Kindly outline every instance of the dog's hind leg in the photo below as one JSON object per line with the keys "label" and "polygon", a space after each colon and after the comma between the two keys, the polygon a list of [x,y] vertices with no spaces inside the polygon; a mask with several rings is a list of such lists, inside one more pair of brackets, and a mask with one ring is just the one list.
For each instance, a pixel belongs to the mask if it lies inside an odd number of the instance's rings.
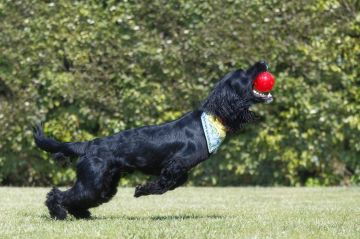
{"label": "dog's hind leg", "polygon": [[169,190],[172,190],[181,185],[185,183],[187,179],[187,171],[181,165],[176,163],[172,163],[167,167],[162,170],[160,176],[156,179],[144,185],[141,185],[136,187],[134,196],[137,197],[153,194],[162,194]]}
{"label": "dog's hind leg", "polygon": [[54,188],[48,193],[46,202],[45,203],[49,210],[50,215],[52,219],[62,220],[66,219],[67,215],[67,210],[71,214],[78,218],[85,218],[90,217],[90,212],[87,210],[88,206],[85,202],[91,200],[91,193],[87,189],[83,187],[81,181],[78,179],[73,187],[63,192],[56,188]]}
{"label": "dog's hind leg", "polygon": [[57,189],[54,189],[49,193],[45,204],[49,208],[50,214],[52,218],[61,220],[66,218],[67,211],[75,217],[78,218],[86,218],[90,217],[90,213],[88,209],[109,201],[116,193],[118,182],[120,178],[120,168],[111,156],[102,158],[95,156],[90,157],[84,156],[79,161],[77,165],[77,180],[72,188],[62,192]]}
{"label": "dog's hind leg", "polygon": [[64,208],[62,204],[63,192],[56,188],[54,188],[47,194],[47,198],[45,204],[47,206],[51,217],[55,219],[62,220],[66,218],[67,217],[67,213],[65,208]]}
{"label": "dog's hind leg", "polygon": [[[46,202],[45,203],[49,210],[50,215],[52,219],[62,220],[66,219],[67,215],[67,211],[71,214],[75,216],[77,218],[86,218],[90,217],[90,212],[86,209],[88,208],[84,208],[81,206],[75,207],[69,206],[68,202],[70,194],[79,194],[75,192],[78,191],[79,186],[79,182],[77,182],[74,187],[64,192],[63,192],[56,188],[54,188],[48,193]],[[84,198],[84,191],[82,195]]]}
{"label": "dog's hind leg", "polygon": [[[86,218],[90,217],[89,208],[95,207],[105,202],[107,202],[116,194],[117,186],[120,176],[120,167],[114,163],[113,159],[108,157],[104,159],[95,156],[89,157],[83,156],[77,165],[77,180],[73,187],[64,192],[61,192],[61,198],[58,203],[61,209],[65,210],[65,209],[71,214],[77,218]],[[66,219],[66,211],[65,212],[65,216],[61,217],[51,214],[51,209],[48,205],[51,216],[57,219]]]}

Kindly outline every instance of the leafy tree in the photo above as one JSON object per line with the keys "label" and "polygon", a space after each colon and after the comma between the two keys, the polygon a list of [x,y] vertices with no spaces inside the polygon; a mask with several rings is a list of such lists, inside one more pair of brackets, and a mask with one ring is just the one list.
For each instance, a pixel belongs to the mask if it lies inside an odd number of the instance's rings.
{"label": "leafy tree", "polygon": [[[46,132],[59,140],[68,141],[88,140],[138,126],[160,123],[177,118],[183,113],[199,106],[218,79],[231,70],[245,67],[260,59],[266,59],[277,78],[274,104],[254,107],[260,118],[258,123],[248,127],[240,134],[229,139],[215,156],[195,169],[189,184],[200,185],[330,185],[360,183],[360,144],[359,140],[360,124],[359,58],[360,54],[360,2],[356,0],[252,1],[162,1],[28,1],[0,1],[0,126],[0,182],[5,185],[31,185],[68,184],[74,179],[73,168],[61,168],[45,153],[34,147],[31,128],[35,122],[44,121]],[[133,184],[143,180],[140,174],[122,178],[121,184]]]}

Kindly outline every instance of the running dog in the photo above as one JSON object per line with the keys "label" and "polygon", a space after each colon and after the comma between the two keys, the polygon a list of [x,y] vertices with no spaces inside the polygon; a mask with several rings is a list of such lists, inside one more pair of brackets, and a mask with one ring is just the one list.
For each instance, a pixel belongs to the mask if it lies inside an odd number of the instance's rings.
{"label": "running dog", "polygon": [[225,75],[215,86],[213,90],[198,109],[187,113],[176,120],[162,124],[126,130],[113,135],[84,142],[59,142],[44,135],[41,125],[34,126],[34,137],[36,145],[41,149],[54,154],[55,158],[72,157],[79,157],[76,168],[77,180],[71,188],[65,191],[61,191],[57,188],[53,188],[47,195],[46,204],[52,218],[61,220],[66,218],[68,212],[77,218],[90,218],[89,208],[95,207],[110,200],[116,193],[119,180],[123,172],[132,172],[136,170],[146,174],[158,176],[154,180],[136,187],[134,196],[137,197],[154,194],[162,194],[185,183],[188,177],[188,171],[201,162],[209,158],[219,147],[226,135],[234,133],[255,118],[254,113],[249,109],[252,104],[261,103],[269,103],[273,99],[270,93],[261,93],[253,89],[253,82],[258,74],[267,70],[267,64],[263,62],[258,62],[246,70],[236,70]]}

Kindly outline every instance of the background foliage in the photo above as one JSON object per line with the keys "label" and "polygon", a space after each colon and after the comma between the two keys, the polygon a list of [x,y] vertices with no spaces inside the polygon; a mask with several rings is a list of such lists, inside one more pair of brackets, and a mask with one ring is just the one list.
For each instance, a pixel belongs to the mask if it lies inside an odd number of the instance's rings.
{"label": "background foliage", "polygon": [[[247,127],[242,133],[228,140],[214,157],[194,169],[189,184],[196,185],[319,185],[355,184],[360,182],[360,81],[359,77],[360,41],[360,0],[296,0],[178,1],[153,0],[149,1],[8,1],[2,0],[0,7],[0,183],[6,185],[30,185],[69,184],[75,178],[73,169],[59,166],[45,153],[35,149],[30,128],[36,122],[44,120],[46,133],[64,141],[88,140],[138,126],[160,123],[177,118],[183,113],[198,107],[218,79],[231,70],[246,67],[260,59],[267,59],[276,78],[275,101],[271,105],[257,106],[253,109],[261,116],[258,124]],[[135,174],[121,180],[121,184],[133,184],[143,180],[143,176]]]}

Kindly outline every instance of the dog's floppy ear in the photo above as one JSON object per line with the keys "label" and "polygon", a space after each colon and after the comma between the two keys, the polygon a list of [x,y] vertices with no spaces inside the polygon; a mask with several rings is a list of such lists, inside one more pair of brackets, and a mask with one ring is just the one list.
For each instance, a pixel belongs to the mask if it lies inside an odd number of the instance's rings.
{"label": "dog's floppy ear", "polygon": [[242,70],[237,70],[235,74],[233,76],[230,82],[231,88],[235,90],[238,94],[243,92],[246,88],[246,84],[247,85],[249,80],[247,76],[245,74],[244,75]]}
{"label": "dog's floppy ear", "polygon": [[232,89],[233,89],[237,92],[239,93],[242,92],[242,86],[241,79],[239,78],[235,78],[231,80],[230,84]]}

